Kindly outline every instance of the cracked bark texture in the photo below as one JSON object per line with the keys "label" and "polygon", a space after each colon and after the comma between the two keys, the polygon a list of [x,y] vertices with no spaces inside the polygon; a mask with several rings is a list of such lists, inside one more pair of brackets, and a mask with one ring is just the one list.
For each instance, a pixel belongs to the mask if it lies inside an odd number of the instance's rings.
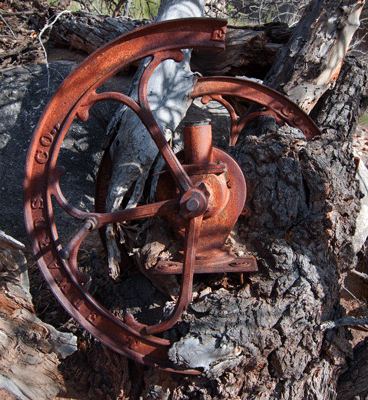
{"label": "cracked bark texture", "polygon": [[294,30],[291,38],[287,45],[281,49],[276,61],[266,77],[264,83],[289,97],[293,101],[299,105],[308,113],[311,111],[324,92],[333,86],[338,76],[352,38],[359,25],[359,19],[365,0],[318,0],[311,2],[306,10],[302,19]]}
{"label": "cracked bark texture", "polygon": [[[289,127],[278,127],[271,117],[263,117],[249,125],[236,146],[227,149],[239,163],[245,174],[248,188],[247,203],[250,211],[247,217],[241,216],[230,241],[236,251],[252,251],[257,257],[260,272],[241,278],[237,275],[195,276],[194,299],[179,324],[164,334],[174,342],[168,356],[178,364],[204,370],[201,377],[182,377],[144,367],[141,395],[144,399],[264,399],[321,400],[336,399],[337,380],[347,358],[352,356],[349,331],[344,328],[325,330],[321,325],[325,322],[341,318],[345,313],[339,302],[341,273],[357,263],[352,240],[359,207],[359,187],[355,177],[355,167],[351,141],[353,128],[350,123],[361,110],[365,94],[364,76],[348,62],[340,80],[335,84],[346,50],[346,44],[354,29],[363,3],[359,1],[314,1],[296,37],[295,34],[285,51],[281,51],[272,72],[279,87],[285,89],[289,81],[291,90],[284,92],[308,112],[329,87],[332,92],[320,100],[314,116],[319,122],[324,135],[308,142],[300,131]],[[165,231],[165,221],[150,221],[129,244],[130,249],[143,246],[142,252],[135,252],[135,257],[143,270],[156,261],[158,256],[169,257],[172,250],[172,232]],[[326,29],[327,24],[331,28],[326,34],[330,41],[325,43],[324,52],[315,54],[311,45],[313,29]],[[299,68],[304,56],[304,63],[317,71],[328,70],[321,80]],[[340,96],[339,89],[348,81],[356,92]],[[142,230],[154,232],[142,244]],[[171,297],[176,295],[177,284],[170,281]],[[167,312],[173,305],[169,300],[163,308]],[[300,57],[290,57],[291,46]],[[299,70],[298,78],[287,74]],[[310,81],[310,90],[300,91]],[[309,23],[308,35],[304,32]],[[320,38],[317,34],[316,49]],[[123,395],[130,396],[128,389]]]}
{"label": "cracked bark texture", "polygon": [[[259,121],[256,135],[250,135],[231,151],[242,167],[252,188],[248,201],[251,216],[239,221],[238,236],[242,242],[249,243],[256,251],[260,271],[248,277],[242,288],[232,287],[231,276],[223,287],[211,286],[211,293],[193,302],[177,330],[187,331],[169,352],[171,359],[190,367],[203,367],[204,377],[191,379],[189,385],[183,377],[172,390],[173,398],[190,398],[191,387],[200,388],[206,395],[202,398],[283,399],[305,399],[306,393],[310,399],[332,399],[336,397],[335,386],[339,369],[351,351],[348,335],[344,329],[324,332],[319,327],[322,322],[339,318],[344,312],[339,306],[339,270],[350,266],[354,257],[351,244],[351,235],[354,225],[354,217],[358,208],[356,183],[353,176],[354,167],[350,144],[343,146],[332,137],[325,137],[309,143],[304,141],[299,132],[289,128],[279,129],[269,120],[266,129],[263,121]],[[341,180],[348,183],[342,188]],[[173,394],[180,391],[179,397]]]}
{"label": "cracked bark texture", "polygon": [[[168,353],[172,360],[187,367],[203,368],[201,377],[182,377],[144,367],[141,396],[145,399],[289,399],[296,400],[313,399],[317,400],[336,399],[337,380],[344,367],[347,357],[353,357],[349,331],[345,328],[326,330],[321,324],[343,317],[344,313],[339,301],[341,273],[357,263],[352,241],[359,204],[359,188],[355,176],[355,164],[349,135],[340,124],[327,126],[322,136],[308,142],[299,130],[285,126],[279,128],[271,117],[262,117],[249,126],[235,147],[227,149],[239,163],[246,177],[248,188],[247,205],[250,211],[247,217],[241,216],[230,240],[236,251],[244,245],[257,256],[259,272],[245,277],[244,282],[235,274],[206,276],[196,275],[194,285],[194,299],[179,324],[165,334],[175,342]],[[334,91],[320,101],[319,108],[337,115],[343,104],[347,111],[357,114],[356,104],[364,100],[364,87],[358,85],[366,72],[354,70],[355,60],[348,60],[335,87],[338,92],[342,83],[349,79],[352,87],[361,88],[355,93],[354,102],[345,96],[339,97]],[[140,263],[151,264],[158,252],[162,257],[172,249],[172,232],[165,232],[165,222],[153,221],[144,227],[151,232],[141,254],[135,254]],[[173,304],[169,300],[166,304],[166,311]],[[323,118],[328,121],[327,112]]]}
{"label": "cracked bark texture", "polygon": [[77,349],[76,338],[73,334],[58,331],[50,325],[43,323],[35,314],[30,293],[26,259],[23,253],[25,246],[0,230],[0,364],[0,389],[2,389],[2,395],[6,396],[10,393],[20,400],[53,399],[61,390],[65,389],[63,378],[58,369],[61,359],[70,355]]}

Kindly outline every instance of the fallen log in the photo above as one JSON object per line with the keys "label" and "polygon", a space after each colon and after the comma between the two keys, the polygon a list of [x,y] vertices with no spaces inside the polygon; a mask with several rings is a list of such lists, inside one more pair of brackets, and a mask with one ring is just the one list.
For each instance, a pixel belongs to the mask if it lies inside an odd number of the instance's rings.
{"label": "fallen log", "polygon": [[[191,58],[191,69],[205,75],[244,75],[262,79],[271,67],[278,51],[290,38],[292,29],[283,23],[271,23],[258,26],[229,27],[226,36],[226,47],[225,51],[195,50]],[[95,15],[91,13],[69,13],[58,19],[49,32],[49,37],[57,46],[68,47],[90,54],[111,40],[136,28],[145,25],[148,21],[131,20],[123,17],[114,17]],[[39,30],[43,28],[45,20],[34,16],[34,20]]]}
{"label": "fallen log", "polygon": [[[108,16],[95,15],[91,13],[80,12],[64,14],[52,27],[49,33],[50,38],[57,46],[68,47],[82,51],[89,54],[101,47],[103,45],[119,36],[128,32],[140,26],[144,26],[144,22],[140,21],[129,20],[122,17],[113,18]],[[38,29],[42,29],[45,23],[44,19],[39,19],[35,14],[34,21]]]}
{"label": "fallen log", "polygon": [[277,52],[288,42],[293,30],[283,23],[270,23],[262,25],[249,27],[228,27],[225,42],[225,51],[203,50],[195,50],[192,52],[191,65],[192,70],[200,72],[204,76],[224,75],[233,76],[245,76],[263,79],[275,61]]}

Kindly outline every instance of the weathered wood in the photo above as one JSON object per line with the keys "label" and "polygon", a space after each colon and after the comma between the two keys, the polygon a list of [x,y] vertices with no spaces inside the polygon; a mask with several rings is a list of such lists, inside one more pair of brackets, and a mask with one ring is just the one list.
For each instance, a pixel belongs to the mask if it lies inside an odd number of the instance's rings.
{"label": "weathered wood", "polygon": [[365,340],[358,344],[354,350],[353,358],[349,360],[347,369],[339,378],[338,385],[337,400],[362,400],[367,398],[368,392],[368,365],[367,361],[368,355],[368,337]]}
{"label": "weathered wood", "polygon": [[228,27],[225,41],[226,47],[224,51],[204,50],[193,50],[191,60],[191,66],[192,70],[200,72],[203,76],[219,75],[240,76],[255,77],[253,78],[263,79],[275,61],[277,53],[283,45],[287,43],[292,33],[292,29],[288,28],[286,24],[280,23],[271,23],[266,25],[237,28]]}
{"label": "weathered wood", "polygon": [[367,94],[368,86],[368,68],[358,60],[352,57],[347,57],[344,61],[338,80],[331,89],[327,90],[313,109],[310,115],[314,119],[318,126],[322,126],[325,133],[332,129],[338,132],[338,137],[340,140],[353,141],[355,131],[360,117],[366,109],[368,105],[368,98]]}
{"label": "weathered wood", "polygon": [[[271,23],[259,26],[247,26],[239,28],[229,27],[226,36],[226,47],[225,51],[193,50],[191,60],[191,69],[206,75],[241,75],[263,79],[273,64],[278,51],[290,38],[292,31],[285,23]],[[70,47],[89,54],[115,38],[145,24],[145,21],[132,20],[121,17],[114,18],[84,12],[63,15],[53,26],[49,33],[50,38],[56,45]],[[38,28],[42,29],[45,19],[34,17]]]}
{"label": "weathered wood", "polygon": [[53,399],[64,387],[64,382],[62,376],[58,370],[59,359],[70,355],[77,349],[76,338],[70,333],[61,333],[51,326],[38,319],[34,313],[31,296],[29,292],[29,285],[26,260],[23,254],[24,246],[0,231],[0,309],[1,313],[0,324],[0,352],[1,356],[0,387],[22,400],[35,399]]}
{"label": "weathered wood", "polygon": [[301,21],[294,30],[292,37],[287,45],[280,52],[275,63],[265,79],[265,84],[285,94],[308,113],[310,112],[318,100],[336,81],[352,38],[359,25],[359,19],[365,0],[357,0],[353,1],[347,0],[317,0],[310,3]]}
{"label": "weathered wood", "polygon": [[[89,54],[101,47],[103,45],[119,36],[124,34],[140,26],[144,26],[144,22],[140,21],[131,20],[121,17],[114,18],[107,16],[96,15],[91,13],[81,12],[63,15],[53,26],[49,34],[51,39],[58,45],[69,47],[85,52]],[[35,22],[41,30],[45,21],[34,16]]]}
{"label": "weathered wood", "polygon": [[[239,218],[238,226],[230,241],[235,249],[245,247],[257,255],[260,272],[246,277],[244,283],[236,276],[205,277],[197,276],[195,282],[195,297],[180,323],[166,335],[175,342],[168,353],[172,360],[187,367],[202,367],[205,373],[200,377],[183,378],[145,368],[145,386],[141,393],[143,398],[191,398],[195,392],[209,399],[303,399],[323,400],[336,398],[336,381],[346,358],[353,355],[348,333],[344,327],[325,331],[326,323],[341,318],[344,312],[339,303],[341,271],[351,268],[356,261],[352,237],[359,208],[359,192],[351,143],[346,139],[351,137],[350,128],[343,124],[322,126],[325,135],[308,143],[298,130],[286,127],[279,128],[271,117],[263,117],[247,128],[236,147],[227,149],[237,159],[247,179],[249,216]],[[174,237],[161,222],[153,222],[142,227],[150,232],[141,253],[134,252],[144,263],[153,261],[155,253],[169,258]],[[343,73],[336,86],[335,102],[329,107],[324,99],[320,100],[321,123],[330,121],[340,108],[353,115],[359,112],[359,107],[344,96],[338,98],[339,85],[348,80],[348,75]],[[142,247],[142,234],[136,241],[130,237],[129,248]],[[312,31],[313,22],[305,17],[301,31]],[[357,99],[364,99],[364,87],[357,85]],[[323,91],[317,91],[313,104],[321,97]],[[351,11],[354,20],[357,11],[354,7]],[[142,318],[142,307],[135,310]],[[172,307],[172,302],[168,301],[165,309]],[[313,43],[309,41],[309,48],[313,53]],[[327,0],[323,6],[327,8],[331,5]],[[278,56],[280,61],[285,54],[281,52]],[[334,44],[339,48],[339,41],[335,39]],[[304,56],[310,53],[304,48]],[[354,76],[354,67],[350,71]]]}

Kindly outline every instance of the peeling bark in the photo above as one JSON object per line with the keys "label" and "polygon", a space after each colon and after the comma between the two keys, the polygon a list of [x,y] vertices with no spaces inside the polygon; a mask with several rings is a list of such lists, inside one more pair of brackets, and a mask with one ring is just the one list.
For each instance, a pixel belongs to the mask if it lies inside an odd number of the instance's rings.
{"label": "peeling bark", "polygon": [[0,381],[0,387],[22,400],[53,399],[64,387],[63,379],[58,369],[59,359],[71,355],[76,349],[76,338],[70,333],[61,333],[51,326],[44,323],[35,316],[31,298],[29,291],[29,286],[26,261],[22,251],[24,246],[0,231],[0,267],[1,271],[0,288],[0,308],[1,312],[0,325],[0,352],[1,356]]}
{"label": "peeling bark", "polygon": [[265,79],[265,84],[286,95],[308,113],[309,113],[325,91],[332,87],[338,76],[352,38],[359,25],[359,18],[364,4],[364,0],[346,0],[342,1],[332,0],[320,0],[311,2],[302,19],[295,29],[289,43],[280,52],[275,63]]}

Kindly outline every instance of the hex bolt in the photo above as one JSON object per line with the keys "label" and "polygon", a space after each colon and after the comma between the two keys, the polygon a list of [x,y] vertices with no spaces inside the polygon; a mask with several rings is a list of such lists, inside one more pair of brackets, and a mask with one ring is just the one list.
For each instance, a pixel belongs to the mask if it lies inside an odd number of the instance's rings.
{"label": "hex bolt", "polygon": [[200,205],[198,200],[195,198],[189,198],[185,204],[188,211],[193,212],[198,210],[199,206]]}

